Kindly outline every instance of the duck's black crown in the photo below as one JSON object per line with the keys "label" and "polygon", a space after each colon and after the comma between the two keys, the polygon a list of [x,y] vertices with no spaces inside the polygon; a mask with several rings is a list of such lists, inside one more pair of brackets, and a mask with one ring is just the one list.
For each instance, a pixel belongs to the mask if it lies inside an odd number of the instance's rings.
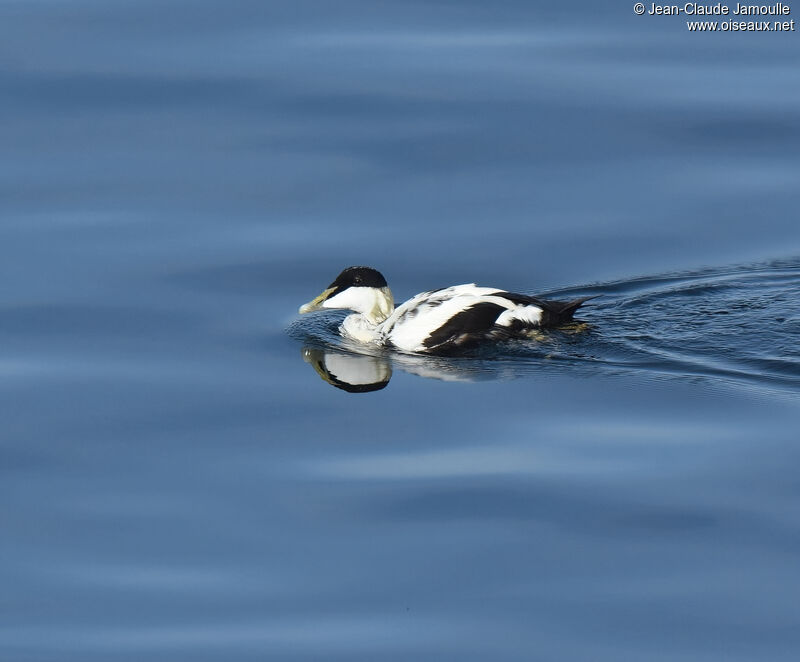
{"label": "duck's black crown", "polygon": [[343,270],[331,284],[328,288],[334,288],[338,291],[342,291],[352,286],[357,287],[368,287],[381,288],[387,286],[387,282],[382,274],[373,268],[364,266],[352,266]]}

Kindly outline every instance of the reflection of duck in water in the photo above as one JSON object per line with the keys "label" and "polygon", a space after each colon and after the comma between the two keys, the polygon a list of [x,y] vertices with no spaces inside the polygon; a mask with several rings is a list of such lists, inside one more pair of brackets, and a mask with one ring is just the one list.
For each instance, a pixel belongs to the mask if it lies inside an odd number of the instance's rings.
{"label": "reflection of duck in water", "polygon": [[514,373],[508,373],[500,363],[493,363],[489,370],[482,361],[477,361],[454,363],[452,359],[435,356],[404,354],[359,354],[328,347],[304,346],[302,350],[303,360],[312,366],[322,379],[333,386],[351,393],[362,393],[380,390],[387,386],[393,374],[393,368],[399,368],[405,372],[426,378],[454,382],[463,382],[512,377]]}
{"label": "reflection of duck in water", "polygon": [[302,351],[303,359],[313,367],[323,380],[336,387],[352,393],[361,393],[379,390],[387,387],[392,375],[391,363],[386,358],[377,356],[354,355],[311,347],[304,347]]}
{"label": "reflection of duck in water", "polygon": [[340,273],[330,286],[312,301],[300,307],[299,312],[305,313],[321,309],[347,309],[356,312],[344,319],[340,329],[342,335],[362,343],[373,343],[409,352],[446,353],[489,339],[504,339],[523,336],[532,329],[554,327],[570,321],[578,307],[591,296],[570,301],[548,301],[536,297],[468,284],[420,293],[395,309],[393,297],[385,279],[377,270],[367,267],[349,267]]}

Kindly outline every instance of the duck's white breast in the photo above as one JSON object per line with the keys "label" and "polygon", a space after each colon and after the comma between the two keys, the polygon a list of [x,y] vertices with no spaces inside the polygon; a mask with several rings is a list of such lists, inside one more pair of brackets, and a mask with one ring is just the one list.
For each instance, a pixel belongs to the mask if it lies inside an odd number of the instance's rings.
{"label": "duck's white breast", "polygon": [[352,339],[358,342],[365,343],[381,342],[383,337],[378,326],[371,324],[361,313],[349,315],[345,318],[340,326],[340,330],[343,335]]}

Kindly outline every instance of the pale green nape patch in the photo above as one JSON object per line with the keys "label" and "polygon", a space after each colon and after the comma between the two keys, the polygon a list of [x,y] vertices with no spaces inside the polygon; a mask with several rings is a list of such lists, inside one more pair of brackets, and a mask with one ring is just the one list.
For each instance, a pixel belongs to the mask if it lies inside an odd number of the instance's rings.
{"label": "pale green nape patch", "polygon": [[377,289],[372,308],[365,314],[369,321],[374,324],[379,324],[386,320],[391,315],[394,310],[394,302],[392,293],[388,286]]}

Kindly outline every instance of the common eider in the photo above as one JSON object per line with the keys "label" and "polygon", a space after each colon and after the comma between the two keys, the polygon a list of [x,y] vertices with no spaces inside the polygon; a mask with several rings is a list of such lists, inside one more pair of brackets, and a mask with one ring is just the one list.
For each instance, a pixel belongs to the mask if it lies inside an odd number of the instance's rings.
{"label": "common eider", "polygon": [[395,309],[392,294],[383,275],[372,267],[352,266],[343,270],[319,296],[299,308],[301,314],[321,309],[347,309],[356,313],[346,317],[339,329],[343,336],[362,343],[370,343],[415,353],[447,354],[489,339],[502,339],[522,336],[531,329],[555,327],[571,320],[578,307],[592,296],[566,301],[556,301],[470,284],[465,284],[419,293]]}

